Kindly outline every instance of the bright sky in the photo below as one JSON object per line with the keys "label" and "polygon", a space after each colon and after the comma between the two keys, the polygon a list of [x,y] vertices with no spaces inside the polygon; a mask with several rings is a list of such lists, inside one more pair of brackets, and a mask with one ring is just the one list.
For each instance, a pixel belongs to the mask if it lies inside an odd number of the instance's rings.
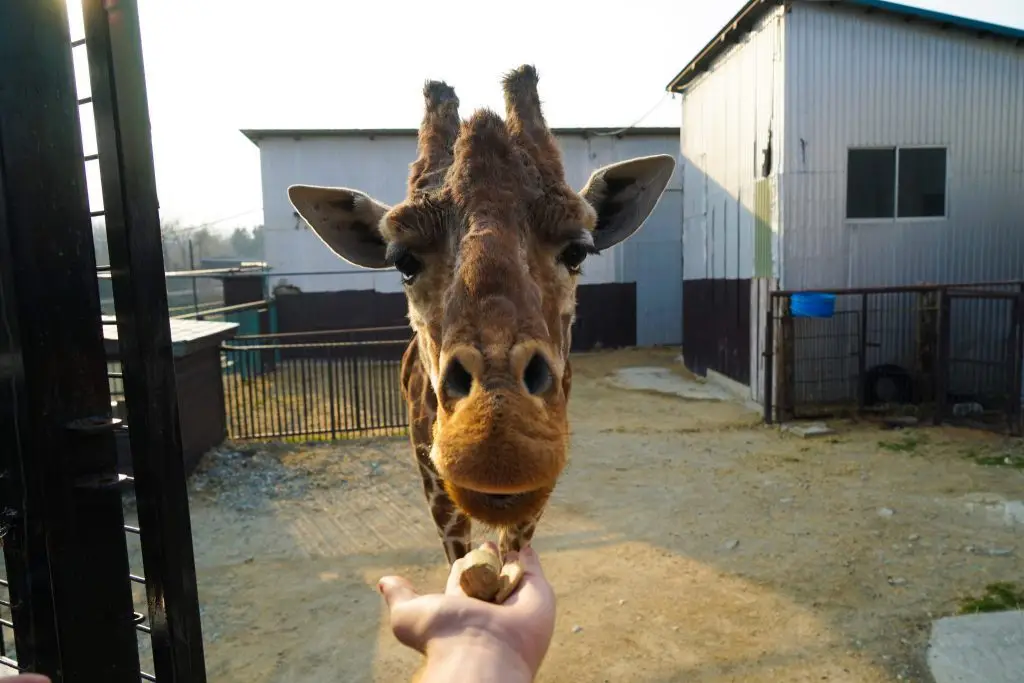
{"label": "bright sky", "polygon": [[[502,110],[500,74],[524,62],[538,67],[547,118],[552,126],[628,126],[644,116],[641,125],[679,125],[679,101],[664,91],[668,82],[744,3],[740,0],[631,0],[604,11],[583,0],[517,0],[513,3],[307,0],[139,0],[159,194],[163,218],[193,225],[215,222],[216,228],[262,222],[258,149],[237,131],[242,128],[290,128],[417,127],[421,115],[423,82],[428,78],[444,79],[456,88],[464,115],[480,105]],[[907,4],[1024,29],[1024,0],[907,0]],[[71,8],[72,38],[82,36],[80,13]]]}

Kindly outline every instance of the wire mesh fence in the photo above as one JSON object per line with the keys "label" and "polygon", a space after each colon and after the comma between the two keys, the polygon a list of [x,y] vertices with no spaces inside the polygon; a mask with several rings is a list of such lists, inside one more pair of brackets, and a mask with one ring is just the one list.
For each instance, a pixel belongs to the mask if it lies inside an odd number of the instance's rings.
{"label": "wire mesh fence", "polygon": [[[912,406],[918,414],[930,414],[935,420],[960,422],[1021,432],[1024,282],[836,290],[824,292],[773,292],[766,322],[767,371],[764,376],[765,414],[767,421],[822,417],[850,411],[883,411]],[[804,311],[801,297],[815,297],[822,310]]]}
{"label": "wire mesh fence", "polygon": [[[401,358],[409,342],[407,327],[241,336],[222,346],[225,405],[229,440],[319,440],[390,435],[404,432],[407,426],[407,412],[400,385]],[[369,335],[375,339],[357,339]]]}

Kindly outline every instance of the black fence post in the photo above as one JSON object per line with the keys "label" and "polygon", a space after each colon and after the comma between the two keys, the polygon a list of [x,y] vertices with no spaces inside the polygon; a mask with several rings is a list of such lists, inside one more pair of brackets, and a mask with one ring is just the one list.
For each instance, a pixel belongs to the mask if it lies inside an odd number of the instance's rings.
{"label": "black fence post", "polygon": [[769,291],[767,309],[765,315],[765,338],[763,354],[765,359],[764,368],[763,393],[763,419],[766,424],[773,424],[773,386],[775,357],[774,348],[774,307],[775,297]]}
{"label": "black fence post", "polygon": [[19,667],[48,675],[54,683],[134,683],[139,680],[139,665],[115,441],[99,295],[67,14],[64,2],[0,2],[0,236],[0,300],[4,323],[0,328],[0,465],[3,469],[5,551]]}
{"label": "black fence post", "polygon": [[933,422],[936,426],[941,425],[947,416],[948,406],[948,385],[950,373],[950,317],[951,309],[949,293],[947,288],[943,287],[937,290],[938,302],[938,315],[937,338],[935,342],[936,353],[934,378],[935,394],[935,413],[933,417]]}
{"label": "black fence post", "polygon": [[333,346],[327,346],[327,367],[329,394],[330,428],[331,440],[335,439],[337,434],[336,413],[338,408],[336,398],[333,355]]}
{"label": "black fence post", "polygon": [[868,309],[869,298],[867,292],[861,294],[860,327],[859,334],[858,355],[857,400],[859,412],[863,412],[866,407],[867,382],[866,373],[867,360],[866,356],[867,352],[868,318],[869,314]]}
{"label": "black fence post", "polygon": [[1021,395],[1024,390],[1022,374],[1024,361],[1024,294],[1018,293],[1012,300],[1013,310],[1012,314],[1011,353],[1013,357],[1010,362],[1011,374],[1010,382],[1011,392],[1008,403],[1008,425],[1011,435],[1020,436],[1022,431],[1022,406]]}
{"label": "black fence post", "polygon": [[[206,679],[182,441],[180,429],[155,176],[137,0],[83,0],[86,35],[119,342],[130,425],[130,435],[155,674],[161,683],[204,683]],[[88,680],[109,680],[94,676]]]}

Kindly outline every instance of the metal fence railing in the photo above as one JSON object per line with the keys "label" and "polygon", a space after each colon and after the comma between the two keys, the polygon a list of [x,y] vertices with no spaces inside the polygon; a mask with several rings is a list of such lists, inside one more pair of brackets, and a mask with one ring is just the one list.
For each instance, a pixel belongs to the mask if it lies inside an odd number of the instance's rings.
{"label": "metal fence railing", "polygon": [[[409,342],[406,327],[241,336],[222,346],[225,406],[228,438],[232,440],[318,440],[403,434],[407,427],[407,412],[400,385],[401,357]],[[380,338],[381,332],[404,330],[403,338]],[[375,339],[353,339],[374,332]]]}
{"label": "metal fence railing", "polygon": [[[849,411],[882,411],[898,406],[910,406],[934,419],[1021,432],[1022,366],[1024,354],[1024,282],[1005,282],[961,285],[926,285],[902,287],[851,289],[810,292],[782,291],[772,292],[765,323],[764,419],[768,422],[826,416]],[[818,297],[823,310],[808,313],[797,305],[798,297]]]}

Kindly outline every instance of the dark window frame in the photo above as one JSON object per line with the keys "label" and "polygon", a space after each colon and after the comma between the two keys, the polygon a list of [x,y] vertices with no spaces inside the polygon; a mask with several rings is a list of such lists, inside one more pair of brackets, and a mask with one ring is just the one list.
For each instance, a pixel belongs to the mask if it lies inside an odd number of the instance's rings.
{"label": "dark window frame", "polygon": [[[949,146],[938,144],[922,145],[852,146],[847,148],[846,169],[846,181],[844,199],[844,221],[850,223],[930,222],[945,220],[949,218]],[[943,206],[942,213],[937,215],[919,215],[899,216],[900,186],[900,160],[902,151],[915,151],[917,150],[941,150],[943,154],[943,173],[942,184]],[[850,154],[859,151],[893,152],[893,178],[891,215],[868,217],[851,217],[849,201],[850,189]]]}

